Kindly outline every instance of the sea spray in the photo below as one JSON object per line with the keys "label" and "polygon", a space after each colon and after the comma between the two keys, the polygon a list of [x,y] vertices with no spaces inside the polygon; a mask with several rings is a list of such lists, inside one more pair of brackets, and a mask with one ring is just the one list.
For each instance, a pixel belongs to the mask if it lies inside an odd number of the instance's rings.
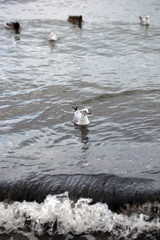
{"label": "sea spray", "polygon": [[116,236],[118,240],[122,237],[127,239],[129,236],[136,237],[144,232],[150,233],[153,231],[160,231],[160,223],[158,218],[148,222],[148,217],[143,214],[135,214],[128,216],[123,214],[119,214],[115,213],[108,209],[107,204],[103,203],[98,203],[92,204],[92,199],[82,198],[75,202],[69,199],[67,191],[66,193],[58,195],[48,195],[45,200],[41,203],[24,201],[20,202],[16,201],[11,203],[0,202],[0,233],[6,233],[8,234],[12,232],[17,233],[20,231],[27,232],[32,232],[40,236],[44,234],[55,235],[60,234],[65,235],[69,233],[76,235],[87,233],[96,233],[94,232],[108,233],[114,236]]}

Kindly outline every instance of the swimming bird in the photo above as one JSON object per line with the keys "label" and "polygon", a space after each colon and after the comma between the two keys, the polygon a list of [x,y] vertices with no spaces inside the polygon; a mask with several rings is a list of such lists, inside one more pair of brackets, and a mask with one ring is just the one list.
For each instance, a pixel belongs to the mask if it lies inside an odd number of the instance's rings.
{"label": "swimming bird", "polygon": [[21,27],[19,23],[20,22],[9,22],[11,23],[6,23],[5,26],[6,29],[12,30],[16,31],[14,32],[18,34],[20,33],[20,29]]}
{"label": "swimming bird", "polygon": [[83,20],[82,21],[82,16],[81,15],[79,16],[70,16],[68,17],[68,21],[74,24],[78,24],[79,27],[81,27]]}
{"label": "swimming bird", "polygon": [[73,120],[76,125],[79,125],[84,126],[89,124],[89,122],[88,115],[92,115],[91,114],[87,108],[83,108],[82,110],[78,110],[78,109],[77,107],[73,107],[74,111],[75,109]]}
{"label": "swimming bird", "polygon": [[150,24],[150,20],[149,16],[144,17],[140,16],[139,19],[140,19],[140,23],[143,25],[149,25]]}
{"label": "swimming bird", "polygon": [[52,41],[56,41],[57,39],[57,37],[55,33],[53,32],[51,32],[49,36],[49,40]]}

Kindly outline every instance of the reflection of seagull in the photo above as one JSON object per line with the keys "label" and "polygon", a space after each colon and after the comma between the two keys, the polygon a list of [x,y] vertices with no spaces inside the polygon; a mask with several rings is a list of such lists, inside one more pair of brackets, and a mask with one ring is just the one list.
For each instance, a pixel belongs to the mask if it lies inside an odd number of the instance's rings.
{"label": "reflection of seagull", "polygon": [[88,135],[88,133],[89,131],[87,126],[76,126],[80,128],[79,129],[81,133],[81,141],[82,143],[87,144],[89,140]]}
{"label": "reflection of seagull", "polygon": [[57,37],[55,33],[51,32],[49,36],[49,40],[54,41],[58,40],[57,39]]}
{"label": "reflection of seagull", "polygon": [[89,112],[87,108],[81,109],[83,110],[78,110],[77,107],[73,107],[74,111],[75,109],[73,120],[76,125],[79,125],[84,126],[89,124],[89,121],[87,115],[91,115],[91,113]]}
{"label": "reflection of seagull", "polygon": [[149,16],[143,17],[140,16],[139,18],[142,25],[149,25],[150,24],[150,20]]}
{"label": "reflection of seagull", "polygon": [[11,23],[6,23],[5,26],[6,29],[12,30],[16,31],[14,32],[18,34],[20,33],[20,29],[21,27],[19,23],[20,22],[9,22]]}

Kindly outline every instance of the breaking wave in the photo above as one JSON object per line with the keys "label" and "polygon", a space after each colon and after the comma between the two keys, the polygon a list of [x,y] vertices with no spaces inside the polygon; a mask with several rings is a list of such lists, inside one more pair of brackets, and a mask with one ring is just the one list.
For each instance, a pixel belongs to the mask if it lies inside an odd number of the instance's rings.
{"label": "breaking wave", "polygon": [[[160,235],[160,223],[159,219],[160,211],[160,195],[159,184],[152,180],[136,178],[123,178],[112,175],[103,174],[93,175],[84,175],[79,174],[75,175],[63,175],[45,176],[39,177],[33,176],[26,180],[14,182],[1,182],[0,187],[0,236],[16,234],[23,234],[29,239],[34,239],[33,236],[37,236],[36,240],[41,236],[59,236],[64,237],[71,233],[74,237],[84,234],[90,234],[96,239],[101,239],[101,234],[105,234],[109,239],[150,239],[149,236],[153,239],[159,239]],[[32,238],[28,235],[32,233]]]}

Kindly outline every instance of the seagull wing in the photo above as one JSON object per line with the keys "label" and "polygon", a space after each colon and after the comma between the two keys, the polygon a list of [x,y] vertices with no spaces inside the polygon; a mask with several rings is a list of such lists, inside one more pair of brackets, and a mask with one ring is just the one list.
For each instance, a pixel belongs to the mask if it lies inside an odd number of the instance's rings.
{"label": "seagull wing", "polygon": [[75,124],[79,124],[82,114],[79,110],[78,110],[74,112],[74,116],[73,120]]}

